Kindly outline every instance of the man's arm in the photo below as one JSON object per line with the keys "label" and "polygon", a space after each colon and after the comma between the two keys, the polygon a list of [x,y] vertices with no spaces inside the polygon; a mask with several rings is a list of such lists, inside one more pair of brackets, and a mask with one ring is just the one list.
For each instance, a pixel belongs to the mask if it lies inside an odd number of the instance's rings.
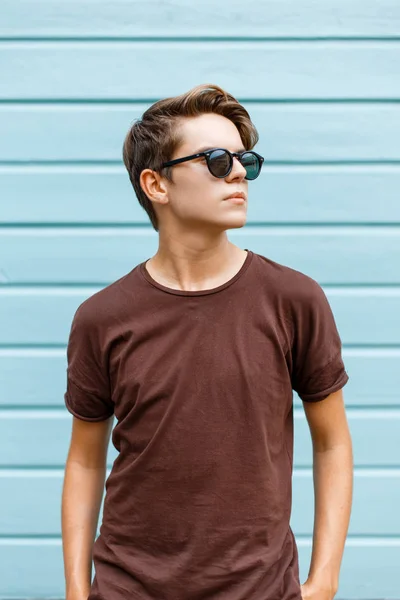
{"label": "man's arm", "polygon": [[95,537],[105,482],[107,450],[113,422],[113,418],[97,422],[90,422],[74,417],[70,446],[66,463],[62,497],[62,537],[66,591],[66,600],[86,600],[90,592],[92,573],[92,549]]}
{"label": "man's arm", "polygon": [[353,460],[352,443],[346,415],[342,391],[340,390],[331,394],[321,402],[302,402],[310,429],[313,446],[313,464],[315,508],[312,555],[308,577],[302,588],[303,600],[332,600],[337,591],[339,583],[339,574],[350,518],[353,488]]}

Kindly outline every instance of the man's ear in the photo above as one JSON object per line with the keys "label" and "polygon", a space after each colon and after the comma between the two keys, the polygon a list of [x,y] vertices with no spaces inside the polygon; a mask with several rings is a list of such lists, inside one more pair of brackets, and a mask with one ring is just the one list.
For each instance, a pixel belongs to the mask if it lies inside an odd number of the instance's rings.
{"label": "man's ear", "polygon": [[166,187],[163,178],[156,172],[150,169],[144,169],[140,175],[140,184],[144,192],[149,199],[153,202],[160,204],[168,204],[168,196]]}

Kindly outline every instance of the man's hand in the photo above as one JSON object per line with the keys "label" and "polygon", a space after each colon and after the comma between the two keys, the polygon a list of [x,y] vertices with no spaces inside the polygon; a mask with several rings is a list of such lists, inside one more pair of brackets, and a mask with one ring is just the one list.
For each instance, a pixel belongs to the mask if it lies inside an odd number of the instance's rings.
{"label": "man's hand", "polygon": [[337,590],[333,588],[331,584],[320,582],[315,584],[312,580],[308,580],[303,584],[301,586],[301,592],[303,600],[333,600]]}

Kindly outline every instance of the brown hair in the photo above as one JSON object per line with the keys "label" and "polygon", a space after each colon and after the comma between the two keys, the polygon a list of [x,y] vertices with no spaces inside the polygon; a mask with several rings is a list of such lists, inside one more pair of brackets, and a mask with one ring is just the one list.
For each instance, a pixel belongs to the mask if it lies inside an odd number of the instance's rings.
{"label": "brown hair", "polygon": [[[123,146],[123,160],[139,202],[148,214],[154,229],[158,232],[158,220],[152,203],[142,189],[140,183],[140,173],[147,168],[160,172],[162,163],[170,160],[176,150],[183,141],[177,126],[182,118],[198,116],[207,113],[214,113],[224,116],[233,122],[238,129],[243,145],[246,150],[252,149],[258,141],[259,135],[246,109],[230,94],[217,85],[209,84],[201,84],[181,95],[160,100],[153,104],[143,113],[142,118],[135,121],[126,135]],[[164,177],[172,182],[172,168],[167,166],[164,170]]]}

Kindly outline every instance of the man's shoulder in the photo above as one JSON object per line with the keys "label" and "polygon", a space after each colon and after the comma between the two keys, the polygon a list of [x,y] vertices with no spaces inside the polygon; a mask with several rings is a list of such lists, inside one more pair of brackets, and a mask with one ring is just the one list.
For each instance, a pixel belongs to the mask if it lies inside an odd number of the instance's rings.
{"label": "man's shoulder", "polygon": [[[82,323],[89,323],[93,326],[109,326],[113,323],[118,321],[122,313],[129,302],[129,294],[130,290],[129,286],[130,280],[133,276],[134,268],[131,271],[92,294],[82,301],[78,306],[76,310],[75,318],[79,318]],[[133,301],[134,294],[130,297]]]}
{"label": "man's shoulder", "polygon": [[255,253],[257,257],[258,267],[261,271],[261,281],[264,281],[270,291],[275,293],[281,298],[286,298],[289,300],[309,300],[320,294],[321,286],[317,281],[309,275],[301,271],[272,259],[261,254]]}

